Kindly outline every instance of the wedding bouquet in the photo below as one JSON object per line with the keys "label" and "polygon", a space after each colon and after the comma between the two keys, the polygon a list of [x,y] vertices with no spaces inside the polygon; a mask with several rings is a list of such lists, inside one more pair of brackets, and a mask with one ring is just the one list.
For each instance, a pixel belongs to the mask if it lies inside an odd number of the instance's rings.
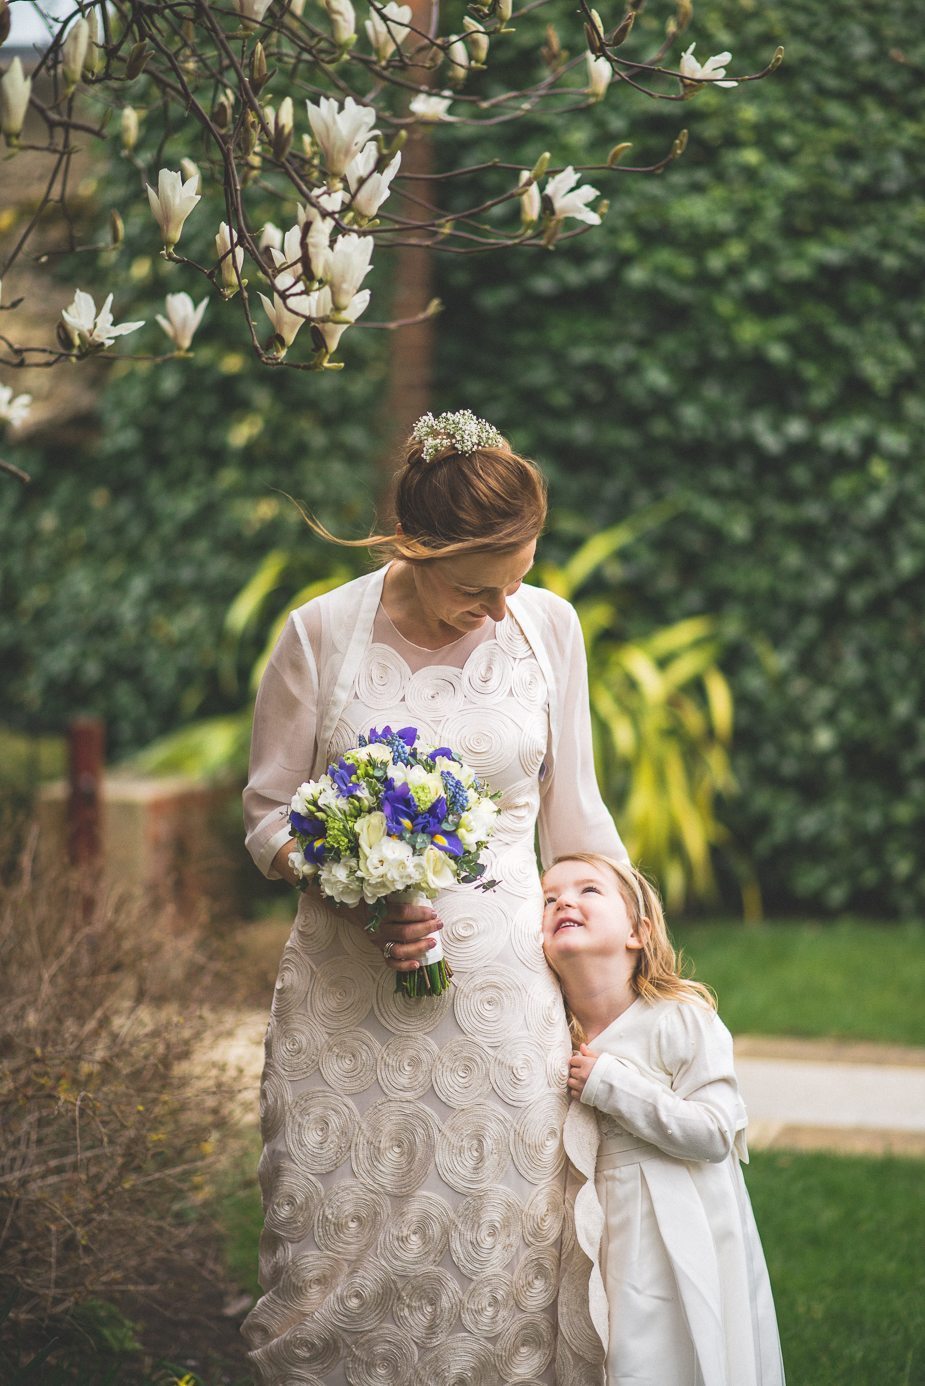
{"label": "wedding bouquet", "polygon": [[[300,848],[288,857],[303,887],[315,881],[324,896],[352,907],[364,899],[372,908],[368,929],[374,932],[386,912],[386,896],[410,902],[435,898],[439,891],[455,883],[478,883],[479,889],[491,889],[497,882],[480,880],[486,870],[479,857],[493,830],[498,809],[491,791],[451,748],[419,746],[417,729],[409,726],[394,732],[387,726],[358,738],[358,747],[347,751],[318,779],[301,784],[291,800],[288,822]],[[419,970],[396,974],[396,990],[411,996],[438,995],[447,989],[451,975],[439,941],[426,955]]]}

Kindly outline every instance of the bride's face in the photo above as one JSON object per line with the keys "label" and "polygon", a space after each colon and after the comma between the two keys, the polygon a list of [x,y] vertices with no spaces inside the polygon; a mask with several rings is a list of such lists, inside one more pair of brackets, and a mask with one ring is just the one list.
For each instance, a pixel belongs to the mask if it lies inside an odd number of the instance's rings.
{"label": "bride's face", "polygon": [[476,629],[489,618],[497,622],[505,618],[507,598],[517,591],[533,563],[536,546],[535,540],[519,548],[494,552],[486,551],[434,560],[414,565],[413,572],[418,599],[424,612],[461,634]]}

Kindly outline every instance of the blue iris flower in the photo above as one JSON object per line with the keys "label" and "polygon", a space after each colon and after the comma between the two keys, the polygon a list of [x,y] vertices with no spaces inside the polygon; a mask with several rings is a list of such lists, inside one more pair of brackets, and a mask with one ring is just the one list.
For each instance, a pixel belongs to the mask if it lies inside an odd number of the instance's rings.
{"label": "blue iris flower", "polygon": [[337,765],[330,765],[328,772],[341,795],[345,797],[349,797],[360,793],[361,786],[354,779],[355,767],[341,757]]}
{"label": "blue iris flower", "polygon": [[325,855],[325,826],[323,820],[312,818],[291,810],[289,816],[291,826],[298,835],[306,840],[306,844],[303,849],[306,860],[316,864],[322,863]]}
{"label": "blue iris flower", "polygon": [[430,838],[434,846],[450,855],[457,856],[462,854],[462,845],[455,834],[443,830],[443,823],[447,813],[447,802],[444,796],[438,797],[430,807],[423,811],[419,809],[407,784],[395,785],[392,780],[387,780],[381,806],[386,819],[387,831],[392,836],[423,834]]}

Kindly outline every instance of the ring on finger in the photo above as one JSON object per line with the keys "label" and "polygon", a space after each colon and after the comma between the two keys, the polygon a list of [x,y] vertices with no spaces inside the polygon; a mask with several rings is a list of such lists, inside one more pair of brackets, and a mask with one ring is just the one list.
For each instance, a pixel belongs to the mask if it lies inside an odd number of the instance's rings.
{"label": "ring on finger", "polygon": [[396,945],[394,941],[390,940],[384,945],[383,952],[383,959],[388,962],[388,961],[392,960],[394,949]]}

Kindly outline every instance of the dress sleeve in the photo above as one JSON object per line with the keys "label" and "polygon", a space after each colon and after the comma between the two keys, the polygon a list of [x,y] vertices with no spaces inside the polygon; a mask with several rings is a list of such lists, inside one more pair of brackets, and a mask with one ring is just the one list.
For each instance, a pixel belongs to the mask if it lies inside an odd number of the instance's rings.
{"label": "dress sleeve", "polygon": [[581,1101],[613,1115],[627,1130],[681,1160],[720,1163],[735,1147],[741,1159],[748,1161],[744,1138],[746,1118],[734,1071],[731,1035],[716,1015],[696,1003],[681,1002],[669,1009],[661,1022],[656,1042],[663,1063],[672,1080],[670,1088],[643,1073],[630,1061],[607,1054],[599,1055],[581,1095]]}
{"label": "dress sleeve", "polygon": [[587,664],[581,628],[574,609],[563,603],[563,629],[556,631],[558,647],[553,654],[561,674],[558,741],[552,749],[551,764],[539,811],[538,826],[541,862],[545,865],[570,851],[597,852],[627,863],[629,856],[599,791],[594,765],[589,698]]}
{"label": "dress sleeve", "polygon": [[292,612],[271,655],[257,691],[250,756],[249,781],[243,793],[246,847],[264,876],[279,876],[270,866],[278,850],[291,836],[286,819],[290,798],[299,784],[310,777],[316,753],[318,693],[318,676],[315,656],[299,612]]}

